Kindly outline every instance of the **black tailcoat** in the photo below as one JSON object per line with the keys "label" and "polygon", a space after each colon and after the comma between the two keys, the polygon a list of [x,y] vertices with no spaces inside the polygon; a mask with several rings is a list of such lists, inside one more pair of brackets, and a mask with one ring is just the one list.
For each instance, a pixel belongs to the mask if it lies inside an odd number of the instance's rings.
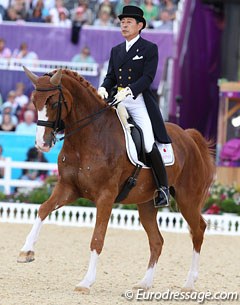
{"label": "black tailcoat", "polygon": [[127,53],[126,50],[126,41],[112,48],[108,68],[107,74],[102,85],[109,93],[114,86],[121,87],[130,87],[135,98],[141,93],[142,93],[152,125],[155,138],[159,143],[170,143],[171,141],[167,134],[161,113],[159,109],[157,101],[153,93],[150,88],[156,73],[158,62],[158,50],[157,45],[140,37]]}

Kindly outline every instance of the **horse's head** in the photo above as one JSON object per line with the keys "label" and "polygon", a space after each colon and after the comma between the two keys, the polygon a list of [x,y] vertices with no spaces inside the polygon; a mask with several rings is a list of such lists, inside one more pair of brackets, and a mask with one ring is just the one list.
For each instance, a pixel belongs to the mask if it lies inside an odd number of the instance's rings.
{"label": "horse's head", "polygon": [[25,72],[26,74],[33,84],[35,88],[32,95],[32,101],[37,111],[38,116],[37,127],[36,142],[36,146],[40,151],[48,152],[54,145],[56,141],[56,134],[64,128],[64,120],[71,109],[72,102],[72,98],[70,92],[65,88],[61,86],[62,72],[61,68],[54,74],[46,74],[43,76],[39,77],[24,67]]}

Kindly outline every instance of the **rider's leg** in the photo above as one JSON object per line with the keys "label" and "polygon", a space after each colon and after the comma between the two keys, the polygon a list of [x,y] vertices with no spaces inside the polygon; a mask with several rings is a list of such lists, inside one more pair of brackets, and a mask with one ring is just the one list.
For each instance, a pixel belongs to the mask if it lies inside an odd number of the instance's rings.
{"label": "rider's leg", "polygon": [[151,166],[153,173],[156,185],[157,185],[156,195],[154,201],[155,207],[159,207],[168,206],[169,204],[170,193],[169,192],[167,175],[164,163],[163,162],[161,155],[156,144],[157,143],[154,143],[152,149],[152,150],[148,155],[149,158],[151,163]]}
{"label": "rider's leg", "polygon": [[149,156],[154,177],[157,186],[156,197],[154,202],[156,207],[167,206],[169,203],[169,193],[167,177],[165,166],[160,153],[155,142],[152,126],[146,107],[144,100],[142,95],[139,95],[135,100],[130,97],[126,98],[123,102],[128,111],[135,121],[141,128],[144,136],[145,149]]}

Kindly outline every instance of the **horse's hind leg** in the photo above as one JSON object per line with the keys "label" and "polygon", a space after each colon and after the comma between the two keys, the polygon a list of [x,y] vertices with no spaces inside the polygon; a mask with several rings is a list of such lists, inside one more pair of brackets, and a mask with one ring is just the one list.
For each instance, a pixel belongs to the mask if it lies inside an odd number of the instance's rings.
{"label": "horse's hind leg", "polygon": [[[68,189],[61,187],[61,192],[56,190],[60,189],[60,187],[56,187],[50,198],[41,205],[38,212],[38,216],[35,221],[31,230],[27,237],[25,242],[22,248],[21,249],[17,262],[22,263],[26,263],[34,261],[34,246],[37,241],[44,219],[58,206],[61,206],[67,203],[72,202],[78,197],[72,192]],[[63,202],[63,198],[62,194],[64,193],[64,198],[68,198],[68,202]]]}
{"label": "horse's hind leg", "polygon": [[150,257],[148,267],[146,272],[142,280],[132,288],[137,289],[141,288],[146,290],[152,287],[156,266],[162,249],[163,243],[163,238],[159,231],[157,222],[156,217],[158,210],[154,206],[152,201],[147,203],[141,204],[138,205],[139,214],[141,222],[148,236],[149,243],[150,249]]}
{"label": "horse's hind leg", "polygon": [[190,204],[189,207],[182,209],[180,207],[180,209],[190,228],[190,232],[192,237],[193,247],[193,253],[192,260],[189,272],[188,273],[187,279],[184,285],[183,290],[187,290],[189,291],[194,290],[194,282],[198,279],[199,263],[201,247],[203,242],[204,234],[204,232],[206,228],[206,224],[198,209],[194,209],[194,207],[190,208]]}

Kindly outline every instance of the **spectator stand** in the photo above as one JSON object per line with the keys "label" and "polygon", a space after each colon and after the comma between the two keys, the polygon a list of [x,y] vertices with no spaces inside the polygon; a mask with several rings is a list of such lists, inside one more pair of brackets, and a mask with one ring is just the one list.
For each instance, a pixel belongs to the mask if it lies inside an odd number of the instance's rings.
{"label": "spectator stand", "polygon": [[[0,36],[6,40],[6,45],[12,50],[20,45],[22,41],[26,42],[31,50],[38,54],[39,59],[47,62],[51,61],[64,62],[70,62],[71,58],[84,46],[88,46],[93,57],[100,67],[109,59],[111,47],[123,41],[119,27],[103,28],[85,25],[81,28],[79,43],[76,45],[71,43],[71,28],[52,26],[48,24],[37,24],[30,23],[18,24],[11,22],[3,22],[0,26]],[[144,29],[142,36],[157,44],[159,48],[159,64],[153,86],[156,91],[162,75],[163,69],[166,58],[173,56],[174,50],[173,32],[163,32],[156,30]],[[2,81],[0,89],[3,95],[10,91],[9,87],[14,83],[25,80],[26,88],[30,86],[25,78],[23,73],[21,74],[15,63],[15,70],[5,70],[3,65],[0,71],[0,76]],[[86,70],[81,72],[84,77],[97,87],[99,83],[99,76],[90,76],[85,74]],[[51,68],[51,66],[46,66],[46,70]]]}

